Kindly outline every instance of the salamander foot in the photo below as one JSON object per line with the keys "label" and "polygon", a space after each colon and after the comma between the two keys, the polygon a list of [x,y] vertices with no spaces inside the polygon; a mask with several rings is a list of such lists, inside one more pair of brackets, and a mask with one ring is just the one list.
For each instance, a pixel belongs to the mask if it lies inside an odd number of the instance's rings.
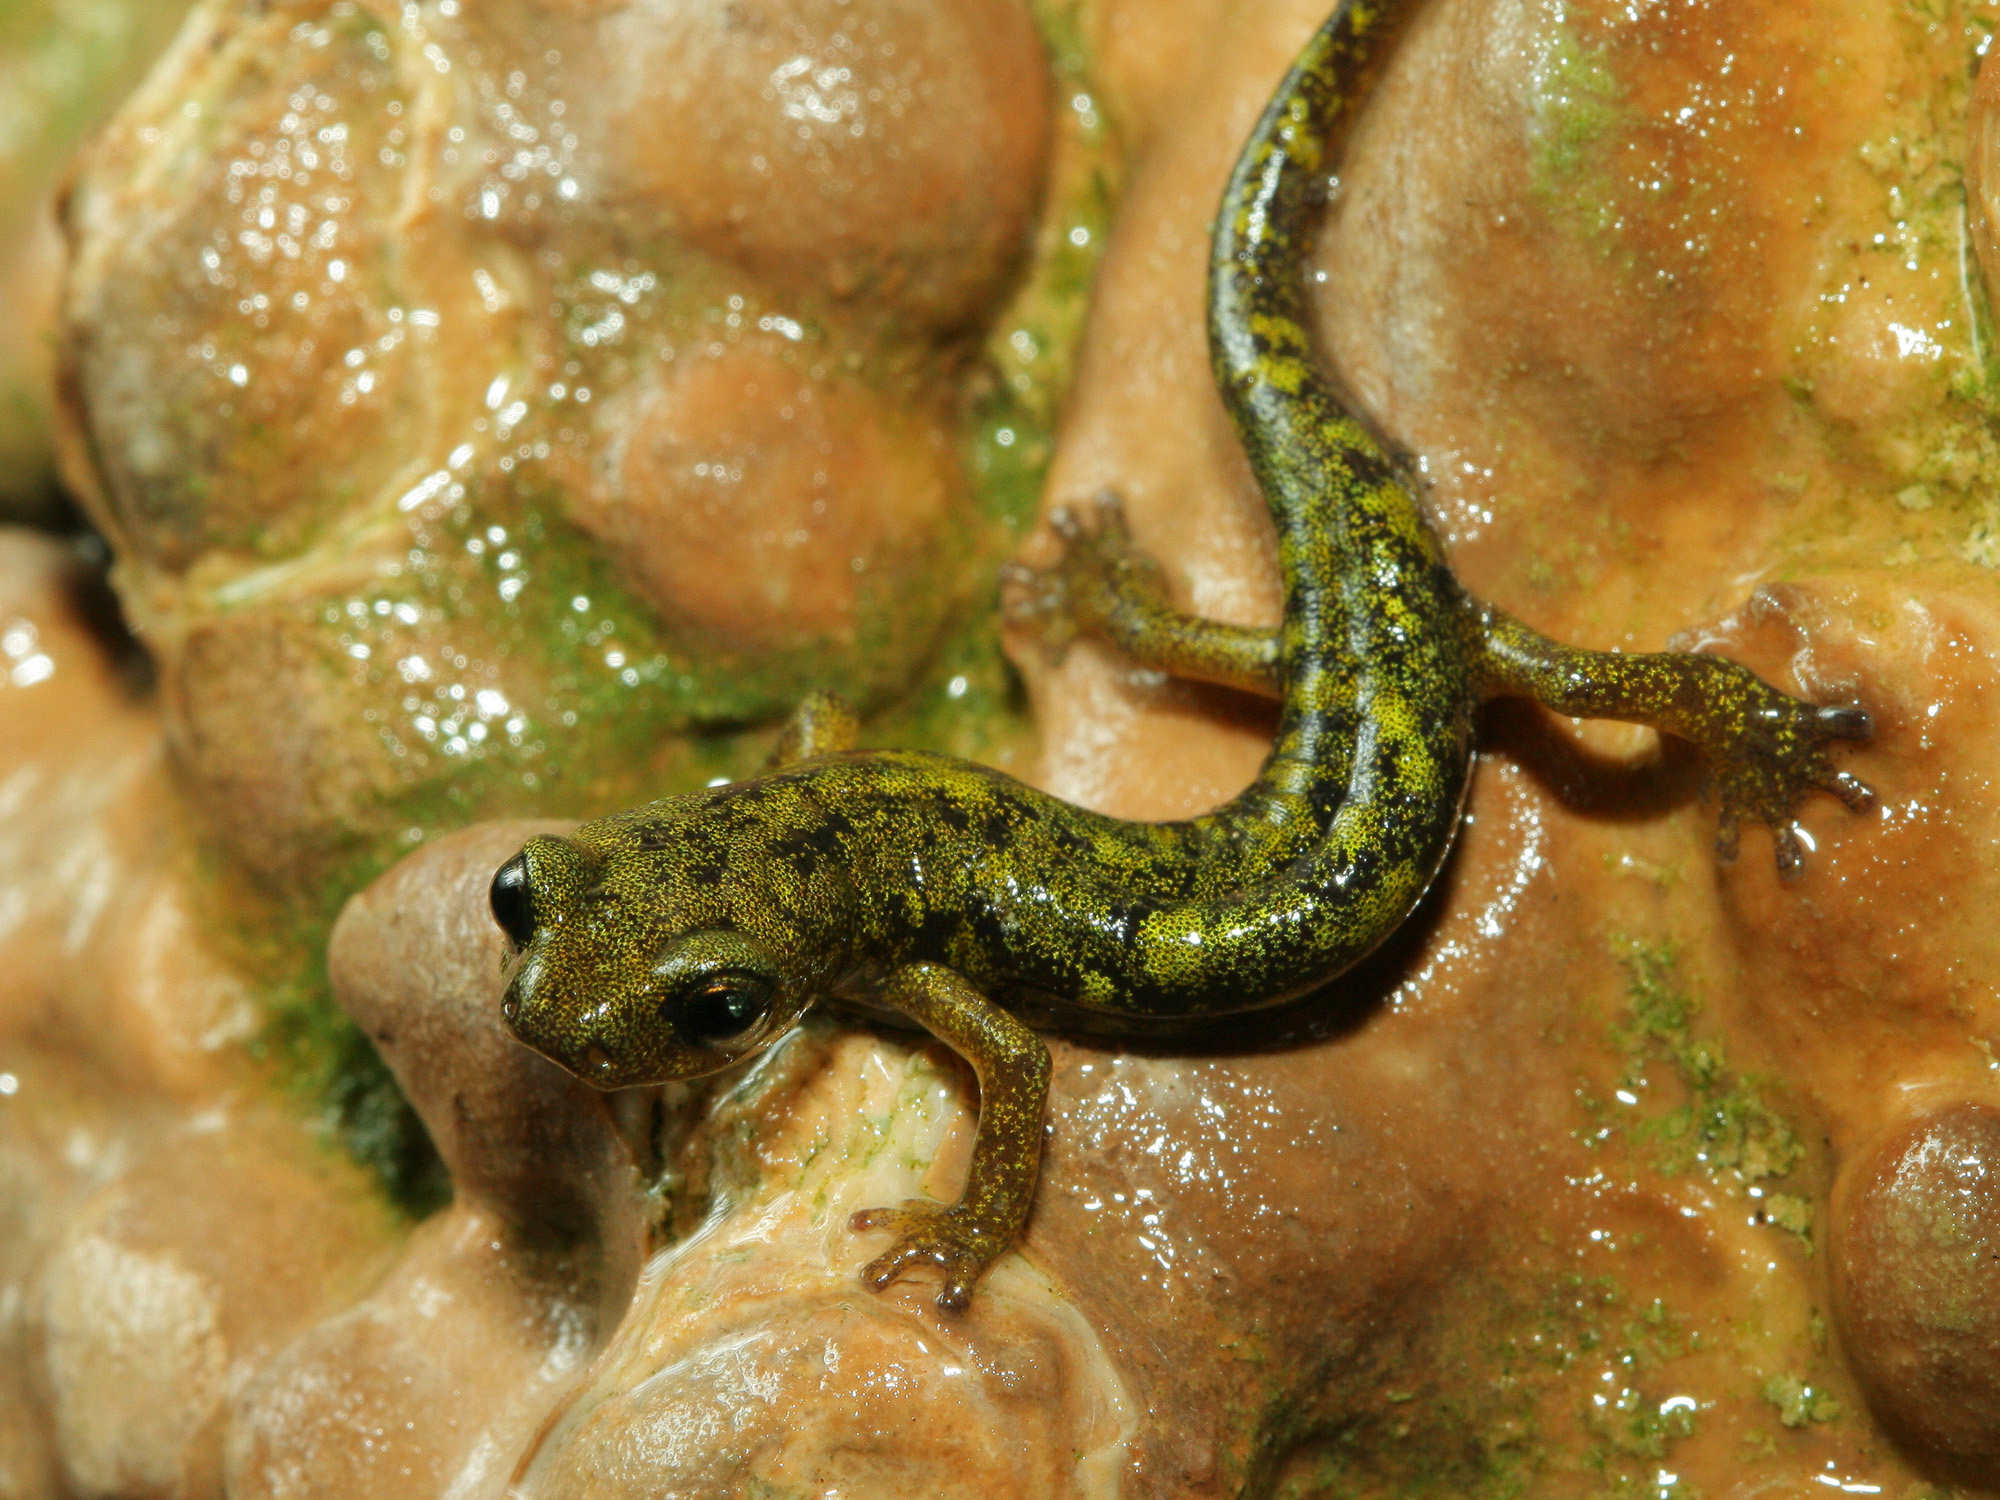
{"label": "salamander foot", "polygon": [[1050,512],[1049,524],[1063,541],[1062,556],[1045,569],[1012,562],[1002,567],[1002,612],[1007,624],[1034,634],[1052,658],[1057,658],[1081,635],[1120,638],[1120,616],[1137,608],[1163,608],[1164,586],[1157,563],[1132,545],[1123,506],[1116,494],[1106,490],[1092,501],[1087,519],[1065,505]]}
{"label": "salamander foot", "polygon": [[1874,803],[1874,793],[1862,780],[1833,766],[1827,751],[1835,741],[1866,741],[1873,731],[1870,716],[1852,705],[1823,707],[1804,703],[1756,681],[1757,689],[1711,750],[1713,770],[1711,783],[1719,804],[1717,854],[1726,861],[1736,857],[1741,823],[1754,819],[1772,828],[1779,874],[1788,880],[1802,871],[1808,839],[1794,815],[1798,804],[1814,791],[1827,793],[1858,813]]}
{"label": "salamander foot", "polygon": [[850,1218],[850,1228],[859,1234],[887,1228],[898,1236],[897,1244],[864,1267],[861,1278],[873,1291],[882,1291],[918,1264],[929,1263],[941,1266],[946,1276],[936,1304],[942,1313],[961,1313],[969,1304],[973,1287],[1014,1238],[1014,1230],[987,1224],[962,1205],[947,1205],[925,1199],[910,1199],[897,1208],[876,1208],[859,1211]]}

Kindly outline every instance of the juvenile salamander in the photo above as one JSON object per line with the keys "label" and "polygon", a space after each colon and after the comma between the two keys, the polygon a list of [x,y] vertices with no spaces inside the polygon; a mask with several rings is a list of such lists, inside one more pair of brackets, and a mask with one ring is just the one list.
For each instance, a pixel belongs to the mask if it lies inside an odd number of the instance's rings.
{"label": "juvenile salamander", "polygon": [[1411,912],[1447,854],[1468,781],[1473,711],[1488,696],[1527,695],[1564,714],[1638,721],[1692,740],[1708,753],[1727,851],[1742,819],[1768,823],[1787,874],[1801,861],[1793,807],[1813,788],[1865,807],[1868,789],[1828,763],[1828,744],[1869,734],[1860,709],[1805,705],[1718,656],[1605,654],[1561,646],[1463,591],[1390,457],[1331,391],[1308,336],[1303,277],[1316,193],[1411,1],[1348,0],[1310,41],[1252,133],[1225,192],[1211,252],[1209,335],[1216,378],[1276,524],[1286,608],[1278,631],[1226,626],[1175,612],[1126,538],[1115,504],[1100,504],[1093,526],[1058,512],[1066,554],[1053,569],[1016,573],[1013,610],[1055,632],[1094,631],[1158,668],[1276,694],[1282,713],[1270,756],[1246,791],[1209,815],[1161,825],[1122,821],[1064,803],[983,766],[916,752],[856,752],[852,717],[824,698],[807,703],[761,777],[603,817],[564,837],[534,837],[493,878],[491,908],[515,949],[503,1013],[520,1040],[604,1089],[711,1073],[769,1045],[819,996],[850,997],[905,1013],[967,1057],[981,1084],[979,1126],[962,1198],[861,1212],[853,1227],[895,1236],[863,1275],[878,1290],[925,1261],[944,1267],[941,1308],[964,1308],[979,1276],[1017,1237],[1036,1186],[1049,1062],[1045,1047],[1009,1007],[1045,1016],[1052,1002],[1094,1031],[1143,1031],[1283,1002],[1325,983],[1376,947]]}

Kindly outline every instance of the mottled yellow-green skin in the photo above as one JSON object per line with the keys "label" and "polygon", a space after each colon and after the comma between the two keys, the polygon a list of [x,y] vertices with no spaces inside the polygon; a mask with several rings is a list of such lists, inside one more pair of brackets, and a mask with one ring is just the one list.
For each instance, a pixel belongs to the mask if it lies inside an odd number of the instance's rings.
{"label": "mottled yellow-green skin", "polygon": [[965,1196],[954,1206],[917,1202],[857,1216],[856,1229],[892,1228],[899,1242],[865,1273],[879,1287],[919,1260],[945,1265],[944,1307],[963,1307],[978,1274],[1012,1241],[1032,1199],[1048,1066],[1045,1048],[1010,1010],[1096,1032],[1151,1034],[1297,997],[1336,976],[1391,934],[1419,900],[1450,847],[1468,780],[1473,708],[1494,693],[1528,694],[1565,712],[1639,720],[1692,738],[1711,753],[1727,837],[1745,816],[1771,824],[1785,868],[1798,863],[1792,806],[1814,786],[1860,804],[1866,788],[1827,764],[1826,743],[1867,734],[1865,714],[1801,704],[1719,657],[1624,656],[1565,649],[1463,593],[1393,461],[1331,391],[1307,335],[1302,265],[1338,140],[1411,4],[1347,4],[1310,42],[1252,134],[1226,191],[1211,253],[1210,338],[1216,377],[1277,525],[1286,614],[1277,634],[1208,623],[1170,609],[1108,502],[1089,529],[1060,513],[1068,554],[1047,572],[1016,571],[1013,611],[1055,633],[1096,632],[1166,669],[1275,693],[1283,706],[1274,748],[1254,783],[1228,804],[1196,820],[1146,825],[1065,804],[988,768],[927,754],[848,751],[853,721],[822,699],[803,708],[768,775],[596,820],[565,839],[535,838],[496,878],[495,910],[519,946],[504,1011],[520,1039],[604,1088],[702,1074],[768,1046],[816,997],[841,996],[908,1013],[971,1059],[981,1078],[982,1114]]}

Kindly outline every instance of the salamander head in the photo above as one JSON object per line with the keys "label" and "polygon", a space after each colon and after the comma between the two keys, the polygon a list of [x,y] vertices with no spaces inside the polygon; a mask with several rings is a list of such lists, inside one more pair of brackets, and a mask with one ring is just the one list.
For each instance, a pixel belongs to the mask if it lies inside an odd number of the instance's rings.
{"label": "salamander head", "polygon": [[512,949],[502,1015],[519,1040],[596,1086],[608,1089],[706,1075],[756,1053],[787,1031],[836,973],[842,943],[825,941],[828,922],[844,904],[816,880],[785,882],[758,877],[754,838],[746,854],[739,820],[720,841],[704,825],[704,798],[689,798],[648,808],[654,818],[641,828],[628,816],[585,826],[567,838],[535,836],[492,879],[489,904]]}

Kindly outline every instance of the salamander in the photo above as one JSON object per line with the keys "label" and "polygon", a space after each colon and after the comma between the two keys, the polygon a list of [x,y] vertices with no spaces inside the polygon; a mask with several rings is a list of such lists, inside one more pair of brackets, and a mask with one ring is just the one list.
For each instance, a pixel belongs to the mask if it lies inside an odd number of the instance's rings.
{"label": "salamander", "polygon": [[1208,330],[1215,378],[1276,527],[1285,611],[1276,631],[1210,623],[1172,608],[1112,501],[1053,515],[1061,561],[1013,573],[1009,607],[1056,639],[1093,632],[1151,666],[1276,696],[1279,719],[1269,758],[1244,792],[1203,817],[1156,823],[1121,820],[1066,803],[985,766],[923,752],[856,750],[854,718],[829,697],[807,702],[761,775],[588,821],[567,837],[533,837],[492,878],[491,907],[512,948],[502,1013],[519,1040],[606,1090],[710,1074],[772,1045],[820,997],[843,998],[907,1015],[967,1058],[979,1079],[979,1117],[965,1188],[955,1204],[920,1199],[856,1214],[853,1228],[892,1236],[862,1275],[878,1291],[926,1262],[943,1267],[939,1307],[956,1311],[1022,1228],[1037,1182],[1050,1058],[1029,1018],[1148,1037],[1311,994],[1369,953],[1411,913],[1447,856],[1468,786],[1475,708],[1494,695],[1527,696],[1562,714],[1636,721],[1695,742],[1708,756],[1726,854],[1742,821],[1768,824],[1785,874],[1800,867],[1796,805],[1816,789],[1863,809],[1869,789],[1829,760],[1832,743],[1869,735],[1865,711],[1805,704],[1713,654],[1610,654],[1559,645],[1462,589],[1397,462],[1335,393],[1312,348],[1303,272],[1317,207],[1346,132],[1415,0],[1346,0],[1310,40],[1255,127],[1228,182],[1211,244]]}

